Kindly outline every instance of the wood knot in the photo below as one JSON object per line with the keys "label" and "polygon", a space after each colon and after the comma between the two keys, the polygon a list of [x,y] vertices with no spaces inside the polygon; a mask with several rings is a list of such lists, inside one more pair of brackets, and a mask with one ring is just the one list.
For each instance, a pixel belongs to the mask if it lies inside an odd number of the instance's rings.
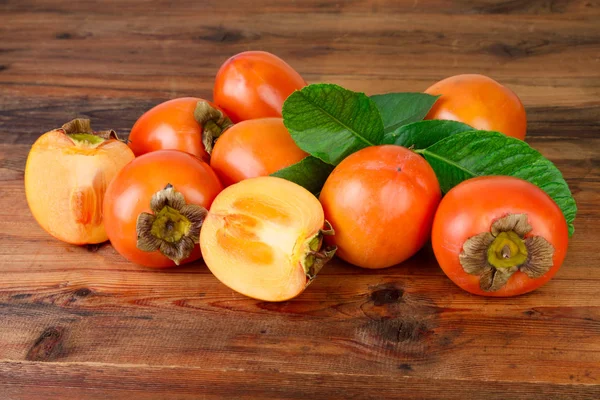
{"label": "wood knot", "polygon": [[375,306],[380,306],[393,303],[399,302],[402,297],[404,293],[403,290],[395,287],[388,287],[380,289],[374,291],[370,294],[370,298]]}
{"label": "wood knot", "polygon": [[55,36],[55,38],[61,40],[70,39],[73,37],[71,33],[65,32],[60,32],[62,33],[57,33]]}
{"label": "wood knot", "polygon": [[428,322],[419,320],[413,317],[408,316],[403,318],[402,317],[396,318],[384,319],[377,321],[372,321],[368,324],[368,328],[374,335],[392,343],[413,342],[418,342],[425,336],[431,333],[431,332]]}
{"label": "wood knot", "polygon": [[28,352],[26,356],[26,360],[33,361],[49,361],[57,357],[62,352],[62,346],[65,330],[63,327],[49,327],[40,335]]}
{"label": "wood knot", "polygon": [[75,296],[80,297],[85,297],[91,294],[93,292],[88,288],[79,288],[81,289],[77,289],[74,293]]}
{"label": "wood knot", "polygon": [[413,369],[411,365],[412,364],[405,363],[403,363],[398,365],[398,369],[406,371],[412,371]]}

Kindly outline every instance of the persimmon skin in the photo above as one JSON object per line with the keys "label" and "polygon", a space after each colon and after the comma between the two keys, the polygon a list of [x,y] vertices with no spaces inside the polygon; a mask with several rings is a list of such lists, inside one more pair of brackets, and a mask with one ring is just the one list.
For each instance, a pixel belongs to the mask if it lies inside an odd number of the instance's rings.
{"label": "persimmon skin", "polygon": [[211,155],[210,164],[219,177],[224,186],[228,186],[242,180],[262,176],[266,176],[300,161],[309,155],[297,146],[286,129],[281,118],[260,118],[241,122],[226,130],[217,140]]}
{"label": "persimmon skin", "polygon": [[[136,122],[132,128],[129,137],[129,145],[136,157],[153,151],[170,149],[183,151],[194,155],[204,161],[208,161],[209,156],[204,147],[202,140],[203,127],[197,123],[194,117],[194,112],[197,103],[203,99],[192,97],[184,97],[166,101],[157,105],[143,114]],[[212,103],[208,102],[211,106],[216,107]]]}
{"label": "persimmon skin", "polygon": [[107,139],[95,148],[77,146],[62,129],[58,129],[46,133],[39,137],[33,145],[28,156],[24,177],[25,189],[28,204],[34,218],[44,230],[59,240],[76,245],[103,243],[108,239],[102,219],[102,206],[106,188],[110,182],[127,163],[134,159],[134,155],[127,145],[115,139]]}
{"label": "persimmon skin", "polygon": [[[566,221],[558,205],[542,190],[529,182],[509,176],[487,176],[470,179],[461,183],[449,191],[442,200],[436,213],[432,230],[432,244],[435,256],[444,273],[458,286],[470,293],[484,296],[501,297],[514,296],[533,291],[548,282],[556,273],[562,264],[568,247],[568,229]],[[467,239],[483,232],[489,232],[494,221],[509,214],[526,214],[533,230],[525,237],[542,236],[554,246],[553,265],[549,271],[538,279],[532,279],[520,271],[515,272],[504,286],[497,291],[489,292],[483,291],[479,285],[479,276],[466,273],[460,263],[459,256]]]}
{"label": "persimmon skin", "polygon": [[[176,150],[159,150],[138,157],[121,170],[108,187],[104,201],[104,219],[107,234],[115,250],[131,262],[148,267],[172,267],[176,264],[158,251],[146,252],[137,248],[136,221],[141,212],[151,213],[150,202],[153,194],[163,189],[170,184],[185,197],[186,203],[200,205],[208,209],[217,195],[223,187],[209,165],[190,154]],[[201,258],[201,253],[197,244],[190,256],[179,264],[184,264]]]}
{"label": "persimmon skin", "polygon": [[285,100],[293,91],[302,89],[306,85],[306,81],[288,64],[280,58],[270,53],[262,51],[246,51],[233,56],[226,61],[220,68],[217,74],[213,91],[213,97],[215,104],[221,108],[234,123],[250,119],[282,116],[282,107]]}
{"label": "persimmon skin", "polygon": [[324,227],[324,214],[319,201],[309,192],[299,185],[277,177],[265,176],[245,180],[224,189],[216,198],[204,222],[200,235],[200,244],[205,263],[218,280],[230,288],[246,296],[265,301],[284,301],[296,297],[304,291],[308,283],[302,260],[309,250],[308,243]]}
{"label": "persimmon skin", "polygon": [[441,191],[434,171],[422,157],[403,147],[391,145],[382,145],[365,148],[347,157],[334,170],[327,180],[319,196],[326,218],[336,231],[336,235],[325,239],[338,246],[337,254],[341,259],[360,267],[372,269],[386,268],[401,263],[416,253],[429,239],[431,226],[434,214],[441,197]]}
{"label": "persimmon skin", "polygon": [[513,91],[487,76],[476,74],[463,74],[446,78],[430,86],[425,92],[432,95],[441,95],[427,115],[425,119],[455,120],[469,125],[480,130],[498,131],[512,137],[524,140],[527,127],[526,112],[520,99]]}

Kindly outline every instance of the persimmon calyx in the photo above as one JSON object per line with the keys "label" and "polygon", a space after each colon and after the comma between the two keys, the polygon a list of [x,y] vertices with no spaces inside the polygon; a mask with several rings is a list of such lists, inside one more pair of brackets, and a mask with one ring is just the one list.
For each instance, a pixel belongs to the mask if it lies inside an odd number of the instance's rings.
{"label": "persimmon calyx", "polygon": [[510,214],[493,222],[490,231],[481,233],[470,238],[463,244],[463,249],[459,257],[462,267],[468,274],[480,276],[480,288],[485,291],[490,292],[496,291],[503,287],[517,270],[524,273],[530,278],[534,279],[540,277],[550,270],[553,264],[554,246],[544,238],[540,236],[533,236],[525,237],[532,229],[527,218],[527,214]]}
{"label": "persimmon calyx", "polygon": [[335,231],[329,221],[325,220],[324,224],[324,228],[320,230],[320,234],[323,236],[331,236],[335,235]]}
{"label": "persimmon calyx", "polygon": [[137,248],[143,251],[159,251],[178,265],[184,259],[189,257],[196,244],[199,243],[200,230],[208,211],[200,205],[187,204],[183,195],[175,190],[170,183],[164,189],[157,192],[151,198],[150,207],[153,213],[142,213],[138,216],[136,225],[137,237]]}
{"label": "persimmon calyx", "polygon": [[307,278],[307,284],[309,284],[316,276],[327,262],[331,260],[337,250],[337,246],[328,246],[322,249],[323,240],[323,236],[330,236],[335,234],[334,230],[329,222],[325,220],[324,229],[322,229],[314,236],[307,241],[308,245],[308,250],[304,258],[301,262]]}
{"label": "persimmon calyx", "polygon": [[73,141],[76,146],[80,147],[95,148],[107,140],[111,139],[120,140],[114,130],[101,131],[95,132],[91,127],[90,119],[77,118],[79,119],[74,119],[64,124],[60,129]]}
{"label": "persimmon calyx", "polygon": [[210,156],[215,142],[222,133],[233,125],[232,121],[221,111],[211,106],[207,101],[202,100],[197,103],[194,113],[194,117],[196,121],[202,128],[202,141],[206,151]]}

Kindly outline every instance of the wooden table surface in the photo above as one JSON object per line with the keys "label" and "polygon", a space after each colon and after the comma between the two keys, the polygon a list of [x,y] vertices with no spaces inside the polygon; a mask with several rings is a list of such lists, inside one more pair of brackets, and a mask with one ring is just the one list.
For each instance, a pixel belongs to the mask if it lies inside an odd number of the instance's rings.
{"label": "wooden table surface", "polygon": [[[272,399],[395,398],[418,399],[600,399],[600,4],[597,0],[549,1],[318,1],[198,1],[186,3],[166,1],[112,1],[2,0],[0,8],[0,399]],[[524,102],[529,120],[528,142],[560,167],[580,208],[565,264],[553,280],[536,292],[516,298],[494,299],[471,296],[444,277],[428,247],[406,263],[380,271],[362,270],[337,261],[326,267],[303,295],[291,301],[274,304],[252,300],[236,294],[217,281],[202,263],[166,271],[149,270],[126,262],[109,245],[78,247],[55,241],[35,224],[24,199],[23,172],[28,150],[38,135],[77,116],[90,117],[96,129],[115,129],[124,136],[142,112],[167,99],[188,95],[210,98],[216,69],[230,55],[249,49],[262,49],[280,55],[310,82],[332,82],[369,94],[393,91],[421,91],[445,76],[470,72],[487,74],[515,90]]]}

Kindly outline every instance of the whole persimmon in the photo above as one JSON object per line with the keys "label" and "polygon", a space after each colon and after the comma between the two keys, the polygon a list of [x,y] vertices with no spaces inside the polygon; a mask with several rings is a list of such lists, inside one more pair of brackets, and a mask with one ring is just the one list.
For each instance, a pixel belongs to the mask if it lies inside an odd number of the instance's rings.
{"label": "whole persimmon", "polygon": [[282,118],[261,118],[241,122],[228,129],[218,139],[215,144],[211,155],[210,164],[219,177],[225,187],[245,179],[269,175],[281,169],[300,161],[308,155],[296,145],[283,123]]}
{"label": "whole persimmon", "polygon": [[113,247],[124,257],[130,261],[147,267],[170,267],[194,261],[201,257],[198,241],[201,227],[207,211],[216,195],[223,189],[217,177],[208,164],[188,153],[176,150],[160,150],[145,154],[136,158],[120,171],[107,188],[104,200],[104,218],[106,231]]}
{"label": "whole persimmon", "polygon": [[560,208],[542,189],[527,181],[507,176],[488,176],[469,179],[452,188],[442,200],[436,213],[432,231],[432,245],[437,260],[444,273],[457,285],[468,292],[478,295],[502,297],[519,295],[535,290],[550,280],[561,266],[566,254],[568,243],[568,230],[566,221]]}
{"label": "whole persimmon", "polygon": [[244,120],[269,117],[282,117],[282,105],[286,99],[293,91],[302,89],[306,84],[305,80],[288,64],[276,55],[262,51],[247,51],[235,55],[228,59],[220,68],[217,74],[213,91],[214,102],[236,123]]}
{"label": "whole persimmon", "polygon": [[520,99],[513,91],[487,76],[476,74],[463,74],[446,78],[430,86],[424,93],[440,96],[427,115],[425,119],[453,120],[461,122],[480,130],[497,131],[522,140],[525,138],[527,125],[525,109]]}
{"label": "whole persimmon", "polygon": [[34,217],[41,227],[53,236],[62,241],[73,244],[94,244],[103,242],[108,239],[103,222],[103,201],[107,186],[122,168],[134,158],[134,154],[125,143],[121,142],[113,131],[95,132],[91,129],[90,121],[85,119],[76,119],[66,124],[61,128],[50,131],[39,137],[33,145],[28,155],[24,177],[25,191],[28,205]]}
{"label": "whole persimmon", "polygon": [[333,234],[331,228],[325,221],[322,207],[316,197],[301,186],[281,178],[267,176],[244,180],[225,189],[216,197],[204,222],[200,236],[200,244],[204,261],[215,277],[230,288],[249,297],[266,301],[285,301],[302,293],[324,265],[335,254],[335,247],[322,248],[323,236]]}
{"label": "whole persimmon", "polygon": [[428,240],[434,215],[441,197],[441,191],[434,171],[424,159],[410,150],[403,147],[392,145],[382,145],[365,148],[345,158],[333,171],[326,181],[319,196],[326,218],[336,231],[336,235],[325,239],[338,247],[338,257],[359,267],[374,269],[386,268],[402,262],[416,253]]}
{"label": "whole persimmon", "polygon": [[173,149],[187,152],[203,160],[208,161],[213,140],[217,137],[232,124],[225,114],[212,103],[202,99],[193,97],[184,97],[166,101],[157,105],[143,114],[136,122],[132,128],[129,137],[129,146],[137,157],[152,151]]}

